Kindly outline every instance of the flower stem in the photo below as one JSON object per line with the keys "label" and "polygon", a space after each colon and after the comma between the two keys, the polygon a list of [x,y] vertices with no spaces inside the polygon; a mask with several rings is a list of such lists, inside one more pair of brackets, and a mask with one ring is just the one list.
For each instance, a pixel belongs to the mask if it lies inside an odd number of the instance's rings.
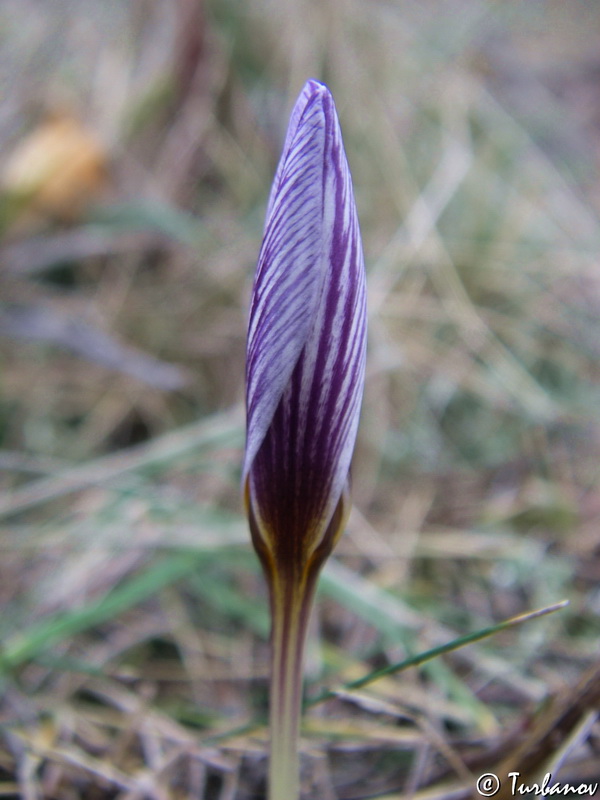
{"label": "flower stem", "polygon": [[299,760],[298,747],[301,717],[302,701],[304,651],[308,623],[314,595],[314,581],[293,582],[293,585],[282,585],[285,581],[277,580],[272,587],[271,679],[270,702],[270,731],[269,800],[296,800],[299,796]]}

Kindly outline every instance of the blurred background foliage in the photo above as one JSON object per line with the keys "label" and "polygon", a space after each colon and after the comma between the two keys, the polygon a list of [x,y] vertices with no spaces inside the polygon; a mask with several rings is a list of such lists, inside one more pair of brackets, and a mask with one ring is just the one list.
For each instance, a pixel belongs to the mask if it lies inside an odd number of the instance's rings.
{"label": "blurred background foliage", "polygon": [[461,0],[262,0],[103,0],[3,0],[0,4],[0,596],[1,682],[0,796],[20,798],[199,798],[227,800],[264,797],[268,622],[263,585],[249,542],[239,502],[245,323],[266,200],[292,102],[308,76],[326,81],[336,97],[357,196],[368,272],[370,322],[367,390],[353,474],[355,513],[323,581],[308,664],[309,696],[524,611],[568,598],[570,608],[316,707],[306,715],[303,782],[305,798],[472,797],[475,776],[485,771],[559,774],[563,782],[598,779],[600,557],[598,458],[600,123],[600,8],[593,2]]}

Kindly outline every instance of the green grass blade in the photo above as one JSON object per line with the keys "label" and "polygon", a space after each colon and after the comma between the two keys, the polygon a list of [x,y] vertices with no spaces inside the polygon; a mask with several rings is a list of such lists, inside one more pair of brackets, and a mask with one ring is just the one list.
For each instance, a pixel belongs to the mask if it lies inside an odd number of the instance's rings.
{"label": "green grass blade", "polygon": [[176,582],[195,571],[208,554],[189,551],[177,553],[159,560],[143,572],[133,577],[96,601],[73,611],[56,614],[31,626],[8,640],[0,652],[0,672],[12,669],[44,652],[50,647],[74,635],[110,619],[155,594],[158,590]]}
{"label": "green grass blade", "polygon": [[[383,677],[398,673],[412,667],[419,666],[437,657],[490,637],[502,631],[555,612],[562,609],[568,605],[569,600],[563,600],[552,605],[510,618],[494,625],[460,637],[454,640],[404,660],[373,671],[362,677],[344,684],[341,688],[344,691],[350,691],[362,688]],[[306,705],[310,707],[336,697],[340,690],[327,690],[308,701]]]}

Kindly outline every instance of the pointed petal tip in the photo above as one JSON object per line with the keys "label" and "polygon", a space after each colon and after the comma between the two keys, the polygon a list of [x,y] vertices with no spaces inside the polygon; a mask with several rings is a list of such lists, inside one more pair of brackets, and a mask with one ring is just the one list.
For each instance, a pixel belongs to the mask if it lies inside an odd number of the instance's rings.
{"label": "pointed petal tip", "polygon": [[294,105],[290,118],[284,151],[290,143],[293,136],[296,132],[303,116],[308,107],[314,103],[329,104],[334,105],[333,96],[327,85],[313,78],[309,78],[305,83]]}
{"label": "pointed petal tip", "polygon": [[326,84],[315,79],[312,78],[307,80],[302,91],[301,96],[306,96],[307,100],[308,101],[312,100],[313,102],[318,101],[334,105],[334,102],[332,93]]}
{"label": "pointed petal tip", "polygon": [[304,86],[304,91],[308,91],[312,94],[326,93],[331,94],[326,84],[314,78],[309,78],[306,82]]}

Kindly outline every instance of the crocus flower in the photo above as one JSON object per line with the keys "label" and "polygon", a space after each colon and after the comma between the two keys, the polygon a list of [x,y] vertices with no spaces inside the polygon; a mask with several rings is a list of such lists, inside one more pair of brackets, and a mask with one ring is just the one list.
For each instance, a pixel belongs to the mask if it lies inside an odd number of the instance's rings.
{"label": "crocus flower", "polygon": [[339,538],[349,510],[348,478],[363,392],[366,342],[366,292],[362,249],[350,175],[333,98],[326,86],[310,79],[301,92],[292,113],[283,150],[269,198],[264,235],[253,288],[247,346],[246,386],[247,436],[243,474],[245,501],[254,545],[263,566],[269,588],[272,619],[272,633],[270,793],[271,800],[294,800],[298,794],[298,767],[297,744],[301,706],[303,646],[318,573]]}

